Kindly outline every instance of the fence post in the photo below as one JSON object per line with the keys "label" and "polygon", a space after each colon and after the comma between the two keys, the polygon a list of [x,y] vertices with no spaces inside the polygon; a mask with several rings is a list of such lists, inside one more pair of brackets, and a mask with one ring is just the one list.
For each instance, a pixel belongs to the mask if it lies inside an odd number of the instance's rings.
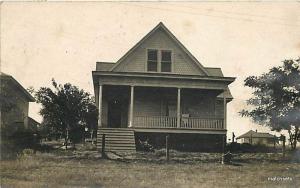
{"label": "fence post", "polygon": [[166,138],[166,160],[169,161],[169,135],[167,135]]}
{"label": "fence post", "polygon": [[283,149],[282,147],[283,153],[283,158],[285,158],[285,147],[286,137],[285,136],[281,137],[284,139],[282,139],[283,143]]}
{"label": "fence post", "polygon": [[102,141],[101,154],[102,158],[106,158],[105,149],[105,134],[103,134],[102,137]]}
{"label": "fence post", "polygon": [[274,150],[276,150],[276,136],[274,134]]}
{"label": "fence post", "polygon": [[224,134],[222,137],[222,153],[221,164],[224,164],[224,157],[225,151],[226,137]]}

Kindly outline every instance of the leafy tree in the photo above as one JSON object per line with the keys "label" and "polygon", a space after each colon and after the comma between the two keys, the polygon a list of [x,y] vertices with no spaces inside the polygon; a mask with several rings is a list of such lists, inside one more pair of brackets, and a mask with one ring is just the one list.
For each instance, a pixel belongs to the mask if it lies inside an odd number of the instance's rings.
{"label": "leafy tree", "polygon": [[[90,126],[91,120],[97,119],[97,111],[94,102],[89,93],[79,88],[68,83],[62,85],[57,83],[53,78],[52,83],[54,90],[50,88],[46,87],[41,87],[35,94],[38,103],[42,104],[42,108],[39,113],[43,116],[43,126],[47,126],[51,129],[43,129],[46,130],[51,130],[51,134],[60,134],[64,138],[65,142],[66,149],[67,149],[68,141],[69,140],[74,144],[78,142],[82,139],[84,132],[84,128]],[[89,110],[92,108],[94,110]]]}
{"label": "leafy tree", "polygon": [[243,110],[239,113],[243,116],[249,117],[257,123],[267,126],[276,131],[287,130],[289,134],[291,147],[294,150],[297,144],[297,140],[300,140],[300,129],[299,131],[300,123],[300,58],[293,60],[284,60],[282,66],[272,68],[268,73],[265,73],[260,76],[250,76],[245,79],[244,85],[254,89],[253,97],[247,100],[247,104],[254,108],[250,110]]}

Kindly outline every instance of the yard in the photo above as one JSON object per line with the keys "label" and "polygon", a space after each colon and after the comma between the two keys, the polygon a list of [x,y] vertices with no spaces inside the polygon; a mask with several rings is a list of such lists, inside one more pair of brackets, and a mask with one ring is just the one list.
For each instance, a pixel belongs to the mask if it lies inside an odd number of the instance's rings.
{"label": "yard", "polygon": [[281,154],[243,154],[235,156],[234,164],[227,165],[223,165],[219,163],[220,154],[196,153],[185,153],[170,151],[171,161],[166,162],[164,158],[164,151],[160,151],[153,153],[138,153],[135,155],[127,155],[121,159],[117,157],[112,160],[101,159],[101,157],[96,151],[70,151],[56,150],[49,153],[26,154],[18,157],[18,159],[12,160],[1,161],[1,187],[98,187],[187,187],[294,187],[300,187],[300,162],[281,161]]}

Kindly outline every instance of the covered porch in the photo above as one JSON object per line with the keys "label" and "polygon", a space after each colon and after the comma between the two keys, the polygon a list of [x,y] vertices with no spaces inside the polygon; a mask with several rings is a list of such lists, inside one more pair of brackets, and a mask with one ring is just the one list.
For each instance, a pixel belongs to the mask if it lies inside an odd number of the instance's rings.
{"label": "covered porch", "polygon": [[161,131],[166,129],[171,130],[199,130],[226,131],[226,104],[232,99],[224,94],[228,89],[228,85],[235,79],[230,77],[211,77],[192,75],[184,75],[160,73],[151,73],[121,72],[94,71],[93,76],[96,100],[96,104],[99,109],[98,128],[113,128],[150,129]]}
{"label": "covered porch", "polygon": [[135,86],[112,85],[99,85],[99,92],[98,105],[102,108],[99,108],[99,128],[127,128],[136,129],[139,131],[147,129],[155,130],[153,132],[164,130],[217,130],[222,131],[226,130],[226,97],[222,98],[218,97],[223,90],[200,89],[190,88],[157,87]]}

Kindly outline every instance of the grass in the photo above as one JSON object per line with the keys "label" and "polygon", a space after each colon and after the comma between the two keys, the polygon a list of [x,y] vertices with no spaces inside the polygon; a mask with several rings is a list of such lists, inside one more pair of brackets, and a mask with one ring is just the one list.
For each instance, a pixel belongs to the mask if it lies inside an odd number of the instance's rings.
{"label": "grass", "polygon": [[[39,153],[32,155],[25,155],[21,156],[16,160],[1,161],[1,187],[123,187],[127,188],[136,187],[164,187],[168,188],[179,187],[271,187],[300,187],[300,164],[279,160],[278,154],[248,154],[235,157],[239,164],[231,165],[223,165],[219,163],[219,154],[182,153],[171,151],[172,160],[169,162],[164,161],[164,157],[160,152],[148,154],[142,153],[132,156],[128,155],[126,160],[105,160],[98,157],[97,153],[75,152],[66,151],[66,156],[61,150],[60,152],[44,153]],[[293,180],[277,181],[272,181],[267,179],[272,177],[288,177]]]}

